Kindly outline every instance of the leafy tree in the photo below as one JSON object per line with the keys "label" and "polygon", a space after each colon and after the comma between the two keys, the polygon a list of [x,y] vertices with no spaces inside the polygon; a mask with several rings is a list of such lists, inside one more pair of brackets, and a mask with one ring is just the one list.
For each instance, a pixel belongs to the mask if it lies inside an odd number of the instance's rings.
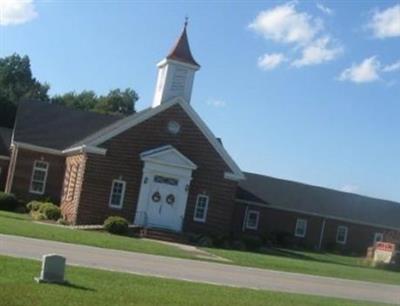
{"label": "leafy tree", "polygon": [[139,98],[137,94],[133,89],[128,88],[122,91],[119,89],[110,90],[109,94],[102,96],[98,96],[92,91],[83,91],[80,93],[71,92],[61,95],[56,96],[51,99],[51,102],[63,105],[69,107],[82,110],[93,111],[106,114],[119,114],[128,115],[135,112],[135,104]]}
{"label": "leafy tree", "polygon": [[12,127],[14,123],[17,108],[20,101],[27,99],[46,101],[81,110],[110,114],[118,114],[128,115],[135,112],[135,104],[139,98],[137,93],[132,89],[128,88],[124,90],[116,89],[112,90],[106,95],[98,95],[93,91],[86,90],[79,93],[71,92],[64,94],[55,96],[50,99],[48,95],[49,85],[45,83],[43,84],[33,77],[31,69],[29,57],[15,54],[0,59],[0,126]]}
{"label": "leafy tree", "polygon": [[5,126],[12,127],[15,119],[16,110],[19,102],[25,99],[37,99],[45,101],[49,100],[48,94],[49,86],[48,84],[42,84],[32,76],[32,74],[29,57],[13,54],[13,55],[6,57],[0,59],[0,126]]}
{"label": "leafy tree", "polygon": [[135,112],[135,104],[139,98],[137,94],[133,89],[128,88],[123,91],[119,89],[115,89],[110,91],[107,96],[100,96],[99,100],[94,109],[96,111],[103,113],[116,113],[127,114],[125,115],[131,114]]}
{"label": "leafy tree", "polygon": [[83,91],[80,93],[70,92],[60,95],[54,96],[51,100],[52,103],[63,105],[68,107],[86,111],[93,110],[98,102],[98,98],[93,91]]}

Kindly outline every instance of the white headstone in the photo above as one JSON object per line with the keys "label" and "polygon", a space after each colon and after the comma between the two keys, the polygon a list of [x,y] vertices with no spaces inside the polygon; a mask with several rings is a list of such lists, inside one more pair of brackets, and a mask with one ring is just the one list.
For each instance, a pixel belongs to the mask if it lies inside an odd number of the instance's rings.
{"label": "white headstone", "polygon": [[48,255],[43,255],[42,260],[42,266],[40,276],[39,278],[35,278],[38,282],[57,283],[64,283],[65,265],[66,261],[65,257],[55,254],[46,254]]}

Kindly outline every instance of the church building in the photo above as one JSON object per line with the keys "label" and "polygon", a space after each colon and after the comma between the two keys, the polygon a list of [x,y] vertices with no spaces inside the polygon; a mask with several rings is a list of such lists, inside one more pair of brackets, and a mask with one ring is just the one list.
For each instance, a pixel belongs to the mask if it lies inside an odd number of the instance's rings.
{"label": "church building", "polygon": [[400,227],[400,204],[277,179],[250,173],[244,173],[191,105],[191,96],[196,72],[201,68],[190,51],[186,24],[171,52],[157,65],[158,73],[152,105],[146,109],[126,117],[99,114],[71,109],[38,101],[25,101],[20,104],[14,130],[0,129],[0,183],[6,191],[26,200],[49,197],[60,205],[64,218],[73,224],[79,225],[100,224],[109,216],[122,216],[131,223],[146,228],[154,228],[181,233],[186,232],[237,236],[246,235],[265,236],[284,232],[291,234],[293,242],[315,248],[323,248],[332,243],[344,249],[362,250],[388,235],[398,234]]}

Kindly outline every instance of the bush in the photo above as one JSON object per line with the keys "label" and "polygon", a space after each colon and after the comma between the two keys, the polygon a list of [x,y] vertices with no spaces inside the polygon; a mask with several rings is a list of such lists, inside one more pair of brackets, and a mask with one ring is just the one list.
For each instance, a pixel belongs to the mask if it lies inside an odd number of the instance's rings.
{"label": "bush", "polygon": [[58,220],[61,216],[61,212],[60,208],[52,203],[46,202],[48,203],[42,203],[39,207],[39,208],[38,212],[43,214],[48,220]]}
{"label": "bush", "polygon": [[43,204],[42,202],[36,201],[33,201],[29,202],[26,206],[26,207],[29,212],[34,212],[39,210],[41,204]]}
{"label": "bush", "polygon": [[104,222],[104,226],[105,230],[112,234],[123,235],[127,234],[129,229],[128,225],[128,221],[124,218],[116,216],[112,216],[107,218]]}
{"label": "bush", "polygon": [[40,221],[45,220],[47,219],[45,215],[42,213],[37,212],[33,212],[32,215],[32,219],[36,221]]}
{"label": "bush", "polygon": [[8,193],[0,192],[0,210],[13,211],[18,207],[19,203],[15,195]]}

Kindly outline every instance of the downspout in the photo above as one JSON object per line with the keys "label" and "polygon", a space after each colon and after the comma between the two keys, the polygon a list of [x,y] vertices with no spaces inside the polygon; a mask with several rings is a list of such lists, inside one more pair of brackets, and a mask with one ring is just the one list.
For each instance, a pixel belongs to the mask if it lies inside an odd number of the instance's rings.
{"label": "downspout", "polygon": [[326,219],[324,218],[322,221],[321,230],[319,242],[318,249],[321,250],[322,246],[323,239],[325,228],[326,223]]}
{"label": "downspout", "polygon": [[12,189],[13,182],[15,169],[16,165],[17,158],[18,152],[18,147],[15,143],[14,145],[14,148],[12,156],[12,158],[10,161],[9,170],[7,176],[7,180],[5,188],[5,192],[7,193],[11,193]]}
{"label": "downspout", "polygon": [[243,220],[242,227],[242,232],[246,232],[245,231],[248,212],[248,208],[249,209],[248,205],[246,205],[246,208]]}

